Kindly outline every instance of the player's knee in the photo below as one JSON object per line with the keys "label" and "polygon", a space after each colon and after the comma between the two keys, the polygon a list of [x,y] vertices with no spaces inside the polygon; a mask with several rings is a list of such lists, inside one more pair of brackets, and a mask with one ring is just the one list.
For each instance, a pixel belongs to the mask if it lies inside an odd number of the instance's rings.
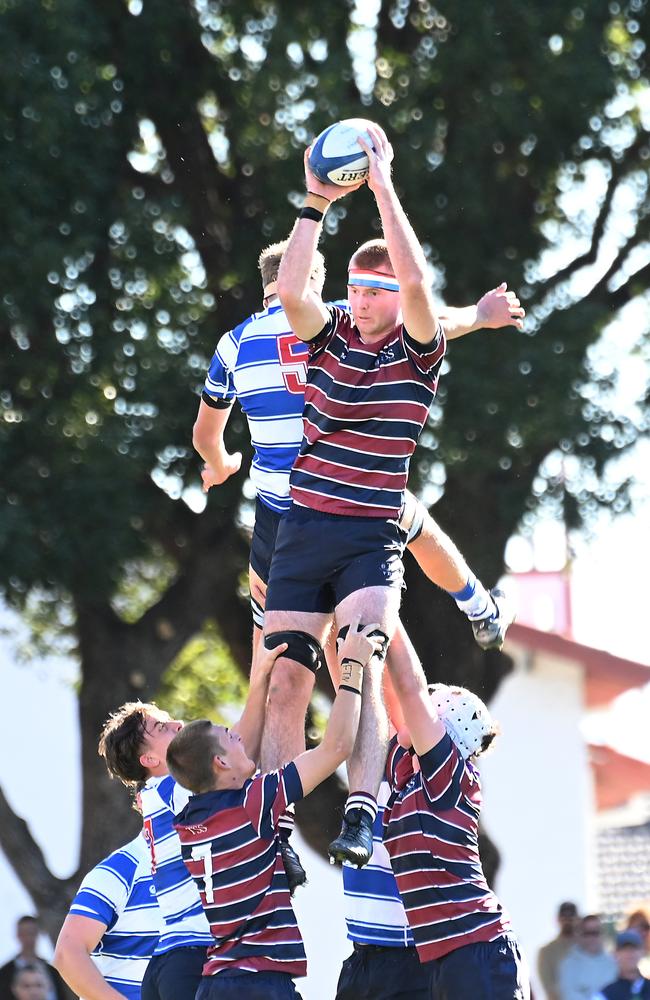
{"label": "player's knee", "polygon": [[290,660],[306,668],[314,675],[326,662],[323,648],[318,640],[313,636],[306,632],[298,630],[283,630],[266,634],[264,641],[267,649],[272,649],[283,643],[287,643],[287,649],[282,655],[284,659]]}
{"label": "player's knee", "polygon": [[[381,643],[381,647],[379,653],[375,654],[375,658],[379,659],[382,663],[384,661],[387,653],[390,640],[388,635],[382,630],[378,628],[372,631],[369,635],[380,639]],[[344,625],[339,630],[337,634],[336,643],[337,655],[340,655],[341,648],[349,630],[349,625]],[[358,627],[359,632],[366,627],[364,624],[360,623]]]}

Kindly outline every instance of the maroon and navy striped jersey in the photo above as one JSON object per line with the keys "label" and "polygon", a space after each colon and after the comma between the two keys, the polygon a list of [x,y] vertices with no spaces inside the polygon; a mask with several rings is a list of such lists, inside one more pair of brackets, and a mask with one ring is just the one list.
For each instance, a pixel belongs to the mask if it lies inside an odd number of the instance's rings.
{"label": "maroon and navy striped jersey", "polygon": [[510,922],[500,903],[486,882],[479,855],[478,830],[481,801],[480,779],[476,769],[462,755],[446,733],[438,744],[419,758],[420,772],[414,772],[411,754],[392,742],[387,763],[387,777],[394,790],[384,813],[384,839],[421,962],[430,961],[471,943],[492,941],[511,929]]}
{"label": "maroon and navy striped jersey", "polygon": [[287,880],[280,853],[277,832],[278,819],[289,803],[298,801],[303,795],[299,773],[291,762],[281,770],[255,776],[239,789],[207,792],[192,797],[176,822],[183,858],[198,888],[214,942],[208,949],[203,976],[215,975],[225,970],[281,972],[298,977],[306,975],[306,958],[303,944],[291,903]]}
{"label": "maroon and navy striped jersey", "polygon": [[409,463],[436,392],[438,375],[445,350],[445,337],[440,325],[430,344],[418,344],[401,325],[374,344],[364,344],[351,316],[336,306],[329,306],[330,321],[310,344],[303,424],[303,440],[290,477],[292,499],[297,503],[324,512],[350,516],[397,517],[402,507]]}

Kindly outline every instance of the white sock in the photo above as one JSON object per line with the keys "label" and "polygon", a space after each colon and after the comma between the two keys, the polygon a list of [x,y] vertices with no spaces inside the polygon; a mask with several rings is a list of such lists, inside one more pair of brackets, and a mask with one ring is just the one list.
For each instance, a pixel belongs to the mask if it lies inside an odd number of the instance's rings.
{"label": "white sock", "polygon": [[466,586],[459,592],[449,592],[459,608],[471,620],[476,620],[493,617],[498,612],[490,594],[476,577],[470,572]]}

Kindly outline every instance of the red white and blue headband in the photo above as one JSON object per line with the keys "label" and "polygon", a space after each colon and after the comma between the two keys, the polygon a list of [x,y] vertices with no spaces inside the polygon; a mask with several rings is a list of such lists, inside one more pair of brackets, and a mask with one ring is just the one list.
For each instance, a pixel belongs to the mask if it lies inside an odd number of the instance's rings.
{"label": "red white and blue headband", "polygon": [[350,268],[348,274],[348,285],[353,286],[358,286],[382,289],[393,292],[399,292],[399,283],[396,277],[375,270],[365,269]]}

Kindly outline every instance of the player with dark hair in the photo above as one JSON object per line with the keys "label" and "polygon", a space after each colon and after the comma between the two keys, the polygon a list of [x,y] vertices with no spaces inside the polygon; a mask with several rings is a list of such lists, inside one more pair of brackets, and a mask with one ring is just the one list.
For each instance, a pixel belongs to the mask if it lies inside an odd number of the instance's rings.
{"label": "player with dark hair", "polygon": [[360,630],[354,621],[340,650],[341,681],[322,743],[275,772],[256,774],[255,754],[239,733],[203,719],[186,725],[168,746],[167,759],[171,773],[195,792],[176,822],[185,862],[197,885],[214,940],[208,954],[197,1000],[212,998],[258,1000],[298,996],[292,979],[306,974],[305,952],[293,911],[279,846],[278,823],[288,804],[298,801],[332,773],[352,751],[359,719],[362,681],[366,665],[380,650],[380,641],[372,636],[374,624]]}
{"label": "player with dark hair", "polygon": [[[164,925],[154,954],[148,965],[142,984],[142,1000],[177,1000],[184,997],[193,997],[200,983],[207,947],[213,941],[197,890],[182,860],[179,840],[174,828],[175,818],[189,801],[190,792],[178,784],[169,773],[166,756],[168,747],[183,725],[153,704],[135,702],[122,705],[106,722],[99,741],[99,753],[105,758],[109,772],[133,791],[138,788],[143,817],[143,829],[150,848],[152,877]],[[246,706],[236,729],[252,752],[258,752],[268,691],[269,674],[277,658],[287,647],[281,645],[270,651],[261,646],[253,660]]]}
{"label": "player with dark hair", "polygon": [[[282,259],[278,279],[279,296],[296,336],[310,344],[302,445],[290,476],[293,505],[279,527],[271,569],[265,616],[266,641],[289,641],[289,651],[274,674],[264,742],[264,765],[278,764],[290,757],[299,734],[286,724],[288,702],[294,719],[301,719],[311,692],[313,677],[301,667],[312,665],[322,647],[334,609],[341,637],[351,616],[379,621],[385,649],[397,624],[403,576],[402,555],[407,538],[399,520],[404,504],[408,465],[433,400],[445,348],[445,336],[431,299],[425,256],[396,196],[390,174],[392,150],[382,130],[373,128],[368,182],[377,202],[386,239],[361,246],[350,261],[348,291],[352,315],[324,303],[311,286],[309,276],[325,210],[349,190],[317,181],[306,163],[307,198]],[[370,856],[376,800],[387,743],[387,723],[374,685],[367,684],[359,738],[350,767],[351,791],[340,836],[330,845],[333,858],[365,863]],[[516,301],[512,322],[519,326],[523,312]],[[499,609],[491,598],[487,617],[498,618]]]}
{"label": "player with dark hair", "polygon": [[484,876],[478,849],[478,826],[482,802],[480,778],[475,761],[490,746],[498,730],[483,702],[468,689],[440,684],[427,686],[425,675],[405,632],[399,629],[392,644],[388,667],[404,716],[406,729],[392,742],[386,769],[393,791],[384,813],[385,843],[421,962],[428,966],[430,1000],[458,1000],[465,997],[479,1000],[528,1000],[529,988],[527,971],[508,918]]}
{"label": "player with dark hair", "polygon": [[163,922],[159,939],[144,975],[141,987],[142,1000],[177,1000],[181,997],[192,997],[199,985],[206,951],[211,937],[198,894],[182,862],[179,843],[173,827],[174,817],[186,804],[190,794],[178,785],[169,774],[166,762],[167,747],[183,724],[152,703],[130,702],[123,705],[110,716],[102,730],[98,750],[105,760],[110,774],[123,782],[131,792],[139,789],[143,818],[143,833],[148,844],[151,874]]}

